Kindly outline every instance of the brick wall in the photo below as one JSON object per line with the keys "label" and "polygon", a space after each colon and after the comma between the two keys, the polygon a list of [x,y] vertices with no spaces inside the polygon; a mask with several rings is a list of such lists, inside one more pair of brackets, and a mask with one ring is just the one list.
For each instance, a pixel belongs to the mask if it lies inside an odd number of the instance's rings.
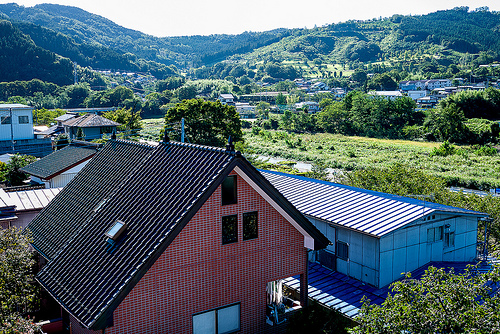
{"label": "brick wall", "polygon": [[[303,246],[303,236],[242,179],[237,177],[238,203],[233,205],[221,206],[221,194],[220,187],[207,201],[114,312],[114,326],[106,329],[106,334],[123,333],[192,333],[192,315],[198,313],[237,302],[241,303],[241,333],[253,333],[262,331],[265,327],[266,284],[271,281],[303,273],[306,269],[306,250]],[[238,242],[230,244],[222,245],[221,236],[221,216],[238,214]],[[259,218],[258,238],[243,241],[242,213],[258,211]],[[73,318],[72,325],[73,333],[91,333],[82,329]]]}

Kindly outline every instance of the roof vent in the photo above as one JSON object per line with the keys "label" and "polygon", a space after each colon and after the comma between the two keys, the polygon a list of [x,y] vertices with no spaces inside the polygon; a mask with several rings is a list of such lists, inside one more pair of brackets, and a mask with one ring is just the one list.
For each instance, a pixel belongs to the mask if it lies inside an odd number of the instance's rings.
{"label": "roof vent", "polygon": [[116,241],[125,230],[126,230],[127,226],[125,223],[119,220],[117,220],[105,234],[108,238],[114,241]]}

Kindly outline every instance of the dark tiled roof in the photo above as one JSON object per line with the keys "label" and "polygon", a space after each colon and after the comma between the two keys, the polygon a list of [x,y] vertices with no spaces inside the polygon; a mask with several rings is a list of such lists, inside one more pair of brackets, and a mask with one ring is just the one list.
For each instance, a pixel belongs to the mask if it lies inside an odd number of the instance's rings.
{"label": "dark tiled roof", "polygon": [[70,119],[62,123],[64,126],[75,127],[91,127],[112,126],[118,126],[121,124],[103,117],[93,114],[87,114],[82,116]]}
{"label": "dark tiled roof", "polygon": [[[221,149],[172,142],[162,143],[151,151],[130,153],[130,143],[111,141],[38,217],[37,226],[43,221],[52,223],[53,216],[48,213],[53,203],[58,202],[50,212],[66,217],[53,228],[52,239],[67,240],[66,245],[49,241],[53,246],[49,249],[53,257],[58,247],[62,248],[37,276],[37,280],[72,314],[87,327],[94,329],[103,329],[106,320],[127,294],[146,272],[224,179],[236,166],[256,183],[291,216],[316,240],[319,246],[325,247],[328,240],[322,235],[238,153]],[[96,196],[86,192],[93,192],[96,184],[86,185],[88,176],[99,173],[98,179],[106,178],[116,169],[120,177],[113,177],[123,181],[105,195],[98,195],[91,205],[85,205],[85,210],[80,210],[78,222],[72,222],[75,218],[73,207]],[[120,245],[113,253],[108,252],[104,234],[117,219],[127,224],[127,232]],[[131,164],[125,160],[134,156],[136,169],[127,173],[118,167],[109,168],[99,160],[115,165]],[[50,232],[46,230],[41,233],[34,233],[40,245],[46,241],[41,239]],[[117,159],[115,152],[127,151],[125,159]],[[59,230],[67,225],[73,226],[71,234]],[[78,203],[63,203],[64,198]]]}
{"label": "dark tiled roof", "polygon": [[130,142],[116,141],[105,146],[78,174],[51,202],[29,225],[28,229],[32,232],[33,246],[47,258],[51,260],[73,234],[83,225],[92,214],[92,210],[112,192],[151,151],[154,147]]}
{"label": "dark tiled roof", "polygon": [[99,147],[96,145],[89,143],[84,144],[80,143],[77,144],[73,143],[72,144],[54,152],[22,168],[21,171],[40,178],[49,179],[91,158],[97,151]]}

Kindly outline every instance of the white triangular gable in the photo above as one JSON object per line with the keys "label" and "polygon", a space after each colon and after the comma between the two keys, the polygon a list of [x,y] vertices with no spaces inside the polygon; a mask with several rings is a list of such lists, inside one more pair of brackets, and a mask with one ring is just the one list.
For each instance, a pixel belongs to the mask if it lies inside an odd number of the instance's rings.
{"label": "white triangular gable", "polygon": [[300,224],[293,219],[283,208],[279,205],[260,187],[244,172],[237,166],[233,170],[241,177],[260,195],[275,209],[290,223],[304,236],[304,247],[309,249],[314,250],[314,238],[307,233]]}

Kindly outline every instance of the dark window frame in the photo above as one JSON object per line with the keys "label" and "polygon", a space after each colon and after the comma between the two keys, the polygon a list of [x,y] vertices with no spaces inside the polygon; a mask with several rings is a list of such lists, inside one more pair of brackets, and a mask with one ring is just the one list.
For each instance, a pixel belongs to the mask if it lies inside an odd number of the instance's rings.
{"label": "dark window frame", "polygon": [[0,124],[3,125],[10,125],[12,121],[11,117],[9,116],[1,116],[0,120]]}
{"label": "dark window frame", "polygon": [[337,258],[347,261],[349,258],[349,244],[346,242],[342,242],[344,241],[337,240],[336,245],[336,252]]}
{"label": "dark window frame", "polygon": [[[230,175],[232,176],[227,176],[221,185],[221,204],[224,205],[229,205],[236,204],[237,202],[237,176],[235,175]],[[231,181],[229,180],[232,180],[232,184],[227,184]]]}
{"label": "dark window frame", "polygon": [[[243,240],[248,240],[257,239],[258,237],[258,211],[253,211],[251,212],[243,213]],[[254,220],[250,218],[255,217],[255,220]],[[255,226],[251,225],[255,224]]]}
{"label": "dark window frame", "polygon": [[238,215],[230,215],[226,216],[222,216],[221,233],[222,245],[230,244],[238,242]]}
{"label": "dark window frame", "polygon": [[[19,124],[30,124],[29,117],[30,116],[24,115],[20,115],[19,117],[18,115],[18,120]],[[26,122],[21,122],[21,119],[26,120]]]}

